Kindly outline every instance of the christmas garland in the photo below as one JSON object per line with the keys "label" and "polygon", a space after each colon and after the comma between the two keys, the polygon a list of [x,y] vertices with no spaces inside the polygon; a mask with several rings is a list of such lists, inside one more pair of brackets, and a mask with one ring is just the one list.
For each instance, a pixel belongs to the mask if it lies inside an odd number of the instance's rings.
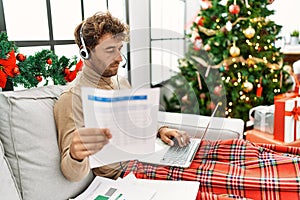
{"label": "christmas garland", "polygon": [[229,66],[235,63],[241,62],[242,63],[247,63],[248,65],[253,64],[261,63],[265,63],[266,66],[271,69],[278,70],[282,68],[283,64],[283,59],[281,58],[278,63],[272,63],[260,58],[254,57],[250,57],[246,59],[245,60],[242,56],[236,57],[230,57],[225,59],[218,64],[214,65],[211,65],[202,58],[196,56],[192,56],[190,57],[202,66],[216,69],[218,69],[225,65],[225,66]]}
{"label": "christmas garland", "polygon": [[[218,30],[209,29],[202,26],[196,26],[198,30],[208,36],[212,36],[217,34]],[[248,20],[248,18],[244,17],[240,17],[236,19],[233,23],[229,22],[228,23],[230,27],[231,28],[236,25],[239,21],[244,20]],[[250,19],[250,22],[254,22],[263,21],[266,19],[262,17],[258,17],[260,18]],[[219,29],[224,32],[226,30],[227,30],[226,26],[224,26]],[[199,19],[202,20],[204,19]],[[195,21],[194,23],[196,23]],[[198,21],[197,23],[199,23]]]}
{"label": "christmas garland", "polygon": [[23,53],[18,53],[18,48],[13,42],[8,40],[7,34],[1,31],[0,36],[0,87],[4,88],[8,79],[11,79],[15,87],[16,86],[22,85],[27,88],[37,87],[39,83],[43,81],[45,85],[51,84],[58,85],[63,85],[74,80],[77,74],[77,72],[81,70],[83,65],[82,60],[77,61],[76,56],[70,58],[64,57],[66,56],[58,57],[52,50],[43,50],[32,55],[27,56],[22,54]]}

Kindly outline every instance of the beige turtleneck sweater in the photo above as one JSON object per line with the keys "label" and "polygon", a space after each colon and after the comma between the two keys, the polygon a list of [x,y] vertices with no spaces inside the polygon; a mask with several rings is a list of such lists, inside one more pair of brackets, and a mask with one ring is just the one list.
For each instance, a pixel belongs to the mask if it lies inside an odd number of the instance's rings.
{"label": "beige turtleneck sweater", "polygon": [[[77,129],[84,127],[81,97],[81,86],[105,89],[109,90],[114,89],[126,89],[130,88],[130,84],[126,79],[119,76],[108,78],[102,77],[89,67],[84,66],[82,72],[79,73],[77,77],[66,91],[64,91],[54,106],[54,115],[58,133],[58,143],[61,154],[61,170],[66,178],[71,181],[80,181],[90,173],[90,168],[88,158],[86,158],[80,162],[71,158],[69,151],[70,145],[72,140],[73,132]],[[120,163],[115,163],[109,165],[93,169],[93,173],[96,175],[115,179],[119,177],[125,164],[121,166]]]}

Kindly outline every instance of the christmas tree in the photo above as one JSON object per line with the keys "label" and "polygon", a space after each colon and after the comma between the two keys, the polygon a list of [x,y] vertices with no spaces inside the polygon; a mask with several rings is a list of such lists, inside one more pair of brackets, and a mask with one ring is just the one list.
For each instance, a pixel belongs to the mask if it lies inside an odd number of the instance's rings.
{"label": "christmas tree", "polygon": [[210,115],[218,102],[222,102],[222,108],[217,115],[227,117],[240,118],[246,121],[248,120],[249,110],[253,107],[260,105],[271,105],[275,95],[287,92],[293,84],[286,82],[290,75],[284,66],[283,56],[279,49],[275,44],[276,40],[280,39],[279,34],[282,27],[267,17],[274,14],[273,10],[268,9],[268,5],[273,2],[269,0],[230,0],[226,1],[214,0],[202,0],[199,13],[193,23],[187,36],[190,42],[188,48],[187,55],[183,58],[179,59],[179,66],[180,72],[171,78],[170,83],[174,89],[172,97],[164,96],[166,106],[165,110],[171,112],[179,112],[206,115]]}

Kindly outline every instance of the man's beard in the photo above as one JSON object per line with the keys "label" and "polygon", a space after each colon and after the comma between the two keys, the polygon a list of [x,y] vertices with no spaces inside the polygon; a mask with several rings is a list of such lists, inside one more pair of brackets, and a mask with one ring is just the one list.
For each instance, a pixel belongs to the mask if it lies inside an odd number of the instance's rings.
{"label": "man's beard", "polygon": [[111,77],[117,75],[118,72],[119,62],[116,62],[111,64],[102,72],[101,76],[102,75],[104,77]]}

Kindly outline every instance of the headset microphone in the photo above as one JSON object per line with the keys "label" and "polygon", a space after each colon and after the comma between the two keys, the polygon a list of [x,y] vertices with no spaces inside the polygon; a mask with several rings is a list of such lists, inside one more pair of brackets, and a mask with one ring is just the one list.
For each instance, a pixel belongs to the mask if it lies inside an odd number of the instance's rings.
{"label": "headset microphone", "polygon": [[80,50],[79,52],[81,57],[86,60],[89,59],[89,51],[86,47],[83,36],[83,29],[84,23],[83,23],[80,29],[80,33],[79,33],[82,46],[81,45]]}
{"label": "headset microphone", "polygon": [[122,57],[125,61],[125,63],[120,67],[125,68],[126,67],[127,61],[126,57],[122,54]]}

